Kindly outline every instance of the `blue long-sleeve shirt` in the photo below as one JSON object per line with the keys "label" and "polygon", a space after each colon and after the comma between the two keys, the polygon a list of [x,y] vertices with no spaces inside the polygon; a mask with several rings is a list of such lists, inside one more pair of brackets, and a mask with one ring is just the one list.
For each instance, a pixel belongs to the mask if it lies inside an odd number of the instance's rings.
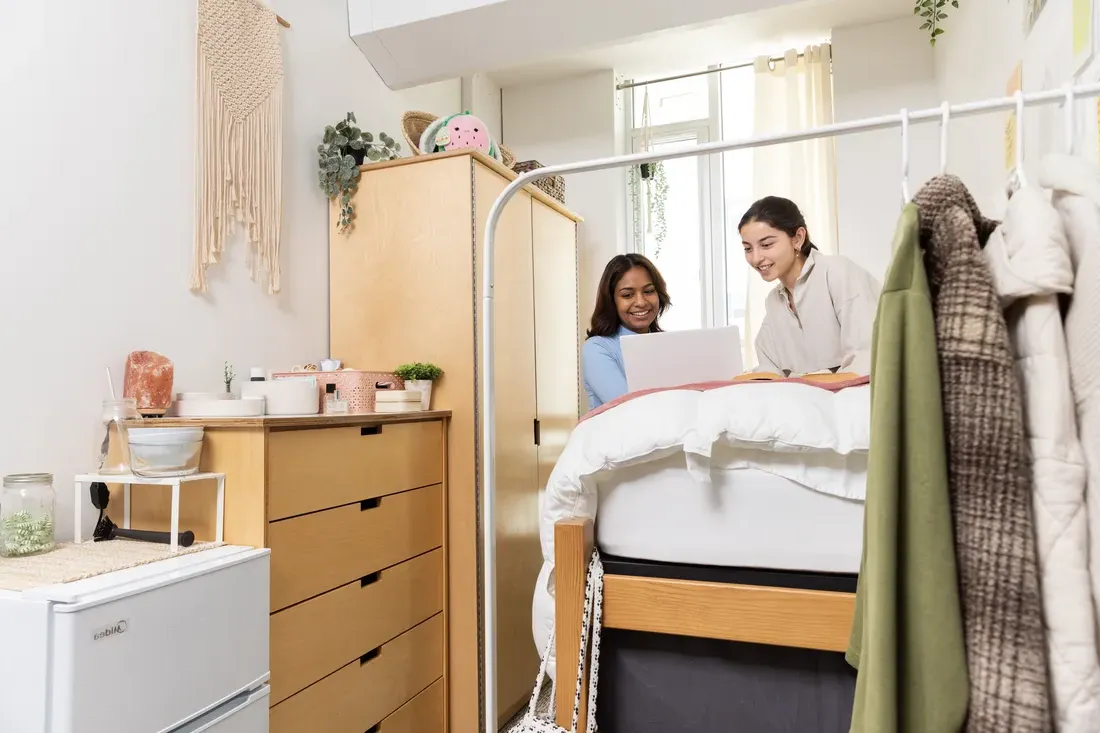
{"label": "blue long-sleeve shirt", "polygon": [[589,409],[594,409],[627,393],[628,390],[619,337],[633,332],[621,325],[619,331],[611,337],[594,336],[587,339],[582,346],[582,370],[584,385],[588,397]]}

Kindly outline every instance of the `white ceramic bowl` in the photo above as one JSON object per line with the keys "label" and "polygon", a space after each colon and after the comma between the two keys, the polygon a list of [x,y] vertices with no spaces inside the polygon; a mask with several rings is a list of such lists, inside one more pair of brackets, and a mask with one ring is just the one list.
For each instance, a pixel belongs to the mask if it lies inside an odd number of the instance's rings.
{"label": "white ceramic bowl", "polygon": [[165,477],[190,475],[197,472],[200,464],[203,442],[200,440],[195,442],[160,444],[130,444],[130,454],[131,470],[136,476],[151,477]]}
{"label": "white ceramic bowl", "polygon": [[191,475],[198,471],[201,458],[204,431],[202,427],[192,428],[166,428],[131,428],[127,430],[130,456],[131,471],[137,476],[152,477],[165,477]]}

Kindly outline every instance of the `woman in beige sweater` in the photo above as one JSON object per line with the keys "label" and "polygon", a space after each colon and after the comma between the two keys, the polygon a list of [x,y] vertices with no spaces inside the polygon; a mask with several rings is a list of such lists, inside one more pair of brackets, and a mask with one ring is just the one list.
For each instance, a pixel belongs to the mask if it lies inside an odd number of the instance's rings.
{"label": "woman in beige sweater", "polygon": [[804,217],[795,203],[785,198],[771,196],[755,201],[739,222],[746,261],[766,281],[778,284],[767,296],[765,315],[755,342],[759,363],[753,371],[795,375],[819,372],[849,372],[865,375],[870,373],[872,333],[880,285],[868,272],[847,258],[821,254],[810,240]]}

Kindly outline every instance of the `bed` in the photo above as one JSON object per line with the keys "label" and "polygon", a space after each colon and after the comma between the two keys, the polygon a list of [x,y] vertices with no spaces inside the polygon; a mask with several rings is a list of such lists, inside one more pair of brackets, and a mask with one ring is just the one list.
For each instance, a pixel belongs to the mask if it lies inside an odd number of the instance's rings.
{"label": "bed", "polygon": [[[865,379],[829,386],[781,383],[682,388],[632,397],[578,424],[548,483],[541,511],[544,564],[534,591],[533,631],[541,650],[556,624],[558,669],[576,669],[586,566],[593,544],[600,548],[605,568],[599,716],[601,730],[637,733],[673,729],[694,733],[728,729],[729,719],[743,720],[752,731],[847,731],[856,677],[841,655],[847,642],[861,552],[870,393]],[[557,720],[567,728],[572,713],[575,678],[556,685]]]}

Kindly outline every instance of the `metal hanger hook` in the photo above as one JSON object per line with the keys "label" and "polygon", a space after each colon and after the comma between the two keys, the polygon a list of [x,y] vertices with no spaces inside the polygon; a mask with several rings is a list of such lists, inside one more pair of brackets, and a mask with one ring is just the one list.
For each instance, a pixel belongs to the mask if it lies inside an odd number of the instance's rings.
{"label": "metal hanger hook", "polygon": [[1023,115],[1025,107],[1024,100],[1024,96],[1022,90],[1017,90],[1014,95],[1016,109],[1015,132],[1015,158],[1016,178],[1019,185],[1021,186],[1025,185],[1023,143],[1024,139],[1023,134]]}
{"label": "metal hanger hook", "polygon": [[901,123],[902,151],[902,180],[901,184],[902,188],[903,201],[908,204],[911,200],[909,186],[909,157],[910,153],[909,146],[909,130],[910,120],[908,108],[903,108],[900,113]]}
{"label": "metal hanger hook", "polygon": [[1075,144],[1075,110],[1074,106],[1075,94],[1073,82],[1071,81],[1066,87],[1064,106],[1065,144],[1067,154],[1073,155]]}
{"label": "metal hanger hook", "polygon": [[941,106],[941,126],[940,149],[940,175],[946,174],[947,170],[948,148],[948,133],[950,118],[950,102],[944,101]]}

